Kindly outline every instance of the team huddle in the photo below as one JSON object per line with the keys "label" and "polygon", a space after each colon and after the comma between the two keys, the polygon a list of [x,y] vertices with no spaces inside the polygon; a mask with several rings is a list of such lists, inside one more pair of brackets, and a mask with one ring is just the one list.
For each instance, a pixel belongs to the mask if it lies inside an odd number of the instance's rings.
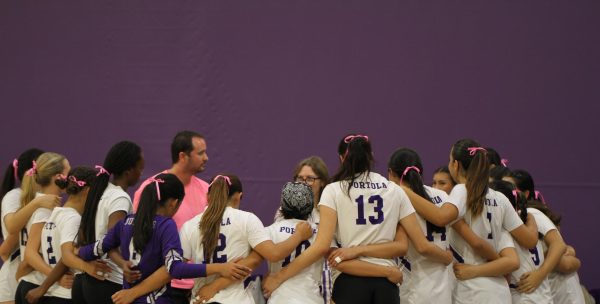
{"label": "team huddle", "polygon": [[[192,131],[181,131],[175,137],[171,145],[172,167],[145,180],[131,199],[126,190],[138,183],[144,167],[143,150],[134,142],[120,141],[110,149],[102,165],[71,167],[66,156],[33,148],[23,152],[7,169],[2,185],[0,218],[2,239],[0,254],[4,262],[0,271],[0,303],[265,303],[367,303],[533,303],[540,304],[585,303],[577,272],[581,264],[573,247],[566,245],[559,231],[560,217],[552,212],[534,185],[531,175],[526,170],[510,170],[495,150],[468,139],[459,140],[449,150],[449,165],[436,170],[432,187],[423,184],[423,164],[417,152],[407,148],[397,149],[389,158],[387,178],[371,170],[374,160],[369,136],[358,134],[346,135],[338,144],[339,168],[331,178],[323,160],[315,156],[302,160],[295,168],[292,181],[282,186],[280,206],[273,206],[274,222],[266,228],[255,214],[244,210],[242,181],[234,174],[220,173],[208,183],[194,176],[204,170],[208,158],[205,137]],[[266,259],[269,270],[260,284],[248,276]],[[68,199],[63,203],[60,197],[66,193]]]}

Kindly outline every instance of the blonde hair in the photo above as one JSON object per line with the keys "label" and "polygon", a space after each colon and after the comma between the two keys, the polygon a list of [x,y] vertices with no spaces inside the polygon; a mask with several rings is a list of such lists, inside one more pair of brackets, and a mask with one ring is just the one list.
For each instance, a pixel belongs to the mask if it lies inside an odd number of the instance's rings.
{"label": "blonde hair", "polygon": [[32,175],[30,170],[24,175],[21,186],[22,191],[20,199],[21,203],[21,207],[23,207],[33,200],[35,197],[37,189],[37,185],[44,187],[49,185],[52,181],[52,177],[63,172],[65,167],[64,164],[65,156],[56,153],[46,152],[39,156],[36,161],[36,170],[32,169],[33,173]]}

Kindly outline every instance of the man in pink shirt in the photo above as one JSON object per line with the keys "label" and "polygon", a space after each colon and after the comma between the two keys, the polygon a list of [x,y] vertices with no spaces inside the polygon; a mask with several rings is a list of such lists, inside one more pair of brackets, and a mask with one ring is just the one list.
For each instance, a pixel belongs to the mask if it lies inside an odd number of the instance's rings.
{"label": "man in pink shirt", "polygon": [[[203,136],[197,133],[190,131],[181,131],[175,136],[171,145],[172,167],[160,173],[170,173],[176,175],[184,185],[185,189],[185,196],[177,212],[173,217],[179,230],[184,223],[200,213],[203,212],[207,205],[207,195],[209,184],[194,175],[205,170],[205,165],[208,160],[206,142]],[[177,280],[175,279],[171,281],[172,290],[171,298],[175,304],[183,303],[187,304],[190,302],[191,290],[193,286],[193,280]],[[135,193],[133,203],[134,211],[137,211],[140,197],[143,189],[149,182],[148,178]]]}

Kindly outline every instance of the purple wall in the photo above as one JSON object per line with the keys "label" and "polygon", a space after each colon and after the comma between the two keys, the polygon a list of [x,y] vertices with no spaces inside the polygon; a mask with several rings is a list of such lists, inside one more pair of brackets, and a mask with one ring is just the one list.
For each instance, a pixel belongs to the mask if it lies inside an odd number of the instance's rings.
{"label": "purple wall", "polygon": [[384,173],[388,155],[397,147],[408,146],[421,152],[429,179],[434,168],[446,163],[450,145],[459,138],[472,137],[500,151],[513,168],[529,168],[551,206],[564,217],[563,232],[566,241],[575,246],[582,260],[581,279],[589,287],[600,288],[600,251],[598,229],[590,226],[600,212],[600,165],[594,154],[598,149],[600,82],[600,3],[596,1],[460,2],[336,1],[170,1],[151,4],[146,1],[0,1],[0,100],[2,104],[0,163],[5,164],[30,145],[66,154],[74,165],[101,163],[109,147],[118,140],[131,139],[142,145],[147,161],[144,177],[169,166],[169,142],[178,129],[194,129],[207,136],[210,161],[204,179],[222,170],[240,174],[246,188],[243,208],[254,211],[268,224],[278,203],[279,189],[298,160],[313,153],[324,157],[333,172],[337,167],[335,148],[340,137],[350,131],[366,132],[373,140],[379,171]]}

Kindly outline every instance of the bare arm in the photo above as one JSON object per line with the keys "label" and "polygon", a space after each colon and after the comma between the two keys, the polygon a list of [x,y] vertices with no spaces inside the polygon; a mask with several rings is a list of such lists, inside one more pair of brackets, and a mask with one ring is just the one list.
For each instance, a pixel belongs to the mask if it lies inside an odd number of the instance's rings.
{"label": "bare arm", "polygon": [[405,191],[417,213],[423,217],[427,221],[434,224],[434,225],[442,227],[447,225],[453,221],[458,217],[458,211],[457,207],[450,203],[445,203],[440,207],[438,207],[426,199],[420,196],[406,186],[402,186],[403,190]]}
{"label": "bare arm", "polygon": [[425,238],[424,234],[419,225],[415,214],[411,214],[405,217],[400,221],[403,227],[415,248],[420,254],[425,256],[432,261],[448,265],[452,262],[452,253],[443,250],[436,245],[430,242]]}
{"label": "bare arm", "polygon": [[472,230],[466,223],[462,218],[451,226],[473,249],[475,253],[489,261],[492,261],[500,257],[499,256],[496,251],[487,241],[482,239],[472,231]]}
{"label": "bare arm", "polygon": [[581,266],[581,262],[576,256],[575,250],[572,246],[566,245],[567,248],[565,254],[561,258],[558,264],[554,270],[564,274],[569,274],[577,271]]}
{"label": "bare arm", "polygon": [[255,246],[254,249],[257,252],[267,260],[271,262],[276,262],[282,260],[291,254],[300,243],[305,240],[309,239],[312,235],[312,228],[307,222],[302,222],[297,224],[294,234],[284,241],[279,243],[275,244],[271,241],[265,241]]}
{"label": "bare arm", "polygon": [[41,243],[41,231],[45,224],[45,222],[42,223],[37,223],[32,225],[29,231],[29,233],[25,253],[25,260],[31,267],[47,276],[49,275],[52,269],[44,260],[39,252],[39,250]]}
{"label": "bare arm", "polygon": [[64,264],[61,258],[50,273],[45,279],[40,286],[31,290],[26,294],[26,298],[29,303],[37,303],[52,286],[52,285],[60,280],[62,276],[66,274],[69,268]]}
{"label": "bare arm", "polygon": [[359,257],[364,256],[386,259],[392,259],[406,254],[408,247],[408,238],[404,229],[400,224],[398,224],[395,239],[394,241],[378,244],[374,244],[345,248],[335,248],[329,255],[328,261],[331,266],[335,267],[339,264],[336,259],[338,256],[341,261],[343,261],[355,259]]}
{"label": "bare arm", "polygon": [[385,266],[374,264],[368,262],[357,260],[348,260],[350,261],[345,261],[340,264],[335,268],[341,272],[356,276],[369,277],[384,277],[393,283],[402,283],[402,271],[398,267],[392,266]]}
{"label": "bare arm", "polygon": [[495,277],[502,276],[518,269],[519,267],[519,260],[515,248],[509,247],[500,251],[500,257],[496,260],[479,265],[459,264],[454,264],[454,272],[458,280],[466,280],[478,277]]}
{"label": "bare arm", "polygon": [[114,303],[119,304],[125,304],[132,303],[136,299],[152,292],[162,287],[167,284],[171,281],[170,275],[165,266],[163,266],[158,269],[151,275],[142,281],[138,284],[129,289],[124,289],[117,292],[113,294],[112,299]]}
{"label": "bare arm", "polygon": [[[561,258],[566,250],[566,246],[563,241],[561,236],[557,230],[551,230],[545,235],[544,240],[548,246],[548,250],[544,261],[541,266],[533,271],[527,272],[522,275],[518,284],[518,292],[530,293],[536,290],[547,276],[559,263]],[[543,252],[538,252],[538,254],[543,254]]]}
{"label": "bare arm", "polygon": [[17,246],[19,239],[18,235],[14,234],[9,234],[4,240],[0,246],[0,257],[2,258],[3,262],[5,262],[9,259],[11,254],[17,247]]}
{"label": "bare arm", "polygon": [[53,195],[43,195],[37,197],[29,203],[14,213],[7,214],[4,218],[5,223],[8,233],[18,235],[21,229],[23,229],[34,212],[39,208],[46,208],[51,210],[55,207],[60,205],[60,197]]}
{"label": "bare arm", "polygon": [[514,239],[523,247],[529,249],[533,249],[537,244],[538,239],[538,235],[537,226],[534,217],[530,214],[528,214],[527,221],[525,224],[518,227],[510,232]]}

